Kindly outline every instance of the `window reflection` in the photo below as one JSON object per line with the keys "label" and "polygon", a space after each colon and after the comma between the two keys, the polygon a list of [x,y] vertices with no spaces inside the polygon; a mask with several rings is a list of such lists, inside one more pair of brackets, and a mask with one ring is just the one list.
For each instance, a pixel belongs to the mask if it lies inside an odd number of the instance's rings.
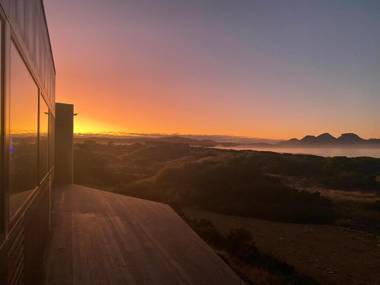
{"label": "window reflection", "polygon": [[40,114],[39,119],[40,117],[39,134],[39,155],[40,177],[40,181],[47,175],[49,162],[48,161],[49,143],[48,139],[49,139],[48,135],[49,129],[49,110],[42,96],[40,96]]}
{"label": "window reflection", "polygon": [[55,119],[51,112],[49,114],[49,147],[48,145],[49,153],[49,169],[51,169],[53,167],[54,163],[54,135],[55,137],[54,131]]}
{"label": "window reflection", "polygon": [[37,184],[37,142],[38,108],[38,89],[18,51],[12,42],[11,49],[10,95],[10,127],[9,168],[10,216],[12,216],[28,197]]}

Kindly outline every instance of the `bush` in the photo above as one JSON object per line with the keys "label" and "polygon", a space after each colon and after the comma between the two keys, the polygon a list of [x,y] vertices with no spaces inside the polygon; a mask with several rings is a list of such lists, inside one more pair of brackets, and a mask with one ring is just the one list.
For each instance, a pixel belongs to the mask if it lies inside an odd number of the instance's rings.
{"label": "bush", "polygon": [[217,248],[221,249],[225,247],[225,240],[223,236],[217,231],[215,227],[212,223],[205,219],[195,220],[197,219],[190,219],[188,221],[192,227],[205,241]]}

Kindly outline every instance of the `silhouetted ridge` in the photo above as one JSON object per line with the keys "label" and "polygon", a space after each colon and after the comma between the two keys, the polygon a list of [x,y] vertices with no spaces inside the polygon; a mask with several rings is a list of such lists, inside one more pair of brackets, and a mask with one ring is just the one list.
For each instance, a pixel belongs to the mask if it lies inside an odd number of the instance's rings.
{"label": "silhouetted ridge", "polygon": [[303,138],[302,138],[301,142],[304,143],[308,144],[313,143],[315,143],[317,139],[315,136],[308,135],[306,136]]}
{"label": "silhouetted ridge", "polygon": [[316,138],[318,142],[328,143],[333,142],[337,139],[336,138],[330,134],[328,133],[324,133],[320,135]]}
{"label": "silhouetted ridge", "polygon": [[324,133],[317,136],[307,135],[300,140],[293,138],[289,140],[279,143],[279,145],[290,146],[306,146],[313,145],[317,146],[352,145],[356,146],[357,145],[380,146],[380,139],[370,139],[366,140],[354,133],[345,133],[337,138],[328,133]]}
{"label": "silhouetted ridge", "polygon": [[293,138],[291,139],[287,142],[294,143],[299,143],[300,141],[300,140],[296,138]]}
{"label": "silhouetted ridge", "polygon": [[342,134],[337,140],[338,142],[345,143],[360,143],[366,141],[360,137],[356,134],[352,133],[344,133],[346,134]]}

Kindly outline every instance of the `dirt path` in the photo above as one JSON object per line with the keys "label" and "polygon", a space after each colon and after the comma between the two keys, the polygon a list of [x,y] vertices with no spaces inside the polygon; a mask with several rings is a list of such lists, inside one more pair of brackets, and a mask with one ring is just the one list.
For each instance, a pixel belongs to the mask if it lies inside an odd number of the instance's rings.
{"label": "dirt path", "polygon": [[317,225],[304,225],[272,222],[255,219],[223,215],[191,209],[184,209],[187,216],[195,218],[204,218],[211,221],[219,230],[225,232],[232,228],[242,227],[252,231],[257,247],[263,252],[272,254],[276,257],[296,267],[298,271],[315,278],[323,284],[380,284],[380,237],[335,226]]}

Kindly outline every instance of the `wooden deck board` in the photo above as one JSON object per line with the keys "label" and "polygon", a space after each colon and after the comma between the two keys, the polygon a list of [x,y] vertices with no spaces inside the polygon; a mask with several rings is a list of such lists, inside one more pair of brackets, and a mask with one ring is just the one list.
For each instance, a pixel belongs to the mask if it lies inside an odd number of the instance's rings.
{"label": "wooden deck board", "polygon": [[109,284],[216,284],[244,284],[230,268],[215,254],[169,206],[162,204],[124,196],[76,185],[72,185],[57,189],[54,194],[52,237],[49,247],[46,265],[46,284],[53,285],[60,284],[64,285]]}

